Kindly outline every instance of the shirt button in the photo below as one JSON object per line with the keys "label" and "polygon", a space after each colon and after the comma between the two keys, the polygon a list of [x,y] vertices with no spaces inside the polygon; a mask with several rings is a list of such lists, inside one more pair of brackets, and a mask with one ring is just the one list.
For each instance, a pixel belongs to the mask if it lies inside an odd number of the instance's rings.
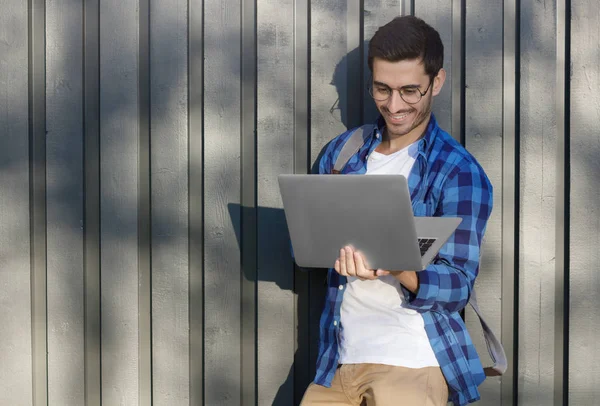
{"label": "shirt button", "polygon": [[339,285],[339,290],[343,290],[344,288],[344,286],[343,285]]}
{"label": "shirt button", "polygon": [[338,321],[336,320],[333,322],[334,326],[337,326],[338,325]]}

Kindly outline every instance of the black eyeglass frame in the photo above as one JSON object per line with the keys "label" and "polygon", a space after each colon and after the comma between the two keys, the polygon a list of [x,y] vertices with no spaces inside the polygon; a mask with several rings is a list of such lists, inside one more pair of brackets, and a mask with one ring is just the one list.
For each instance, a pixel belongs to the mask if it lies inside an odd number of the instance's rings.
{"label": "black eyeglass frame", "polygon": [[[390,91],[390,93],[388,97],[384,99],[377,99],[373,94],[373,80],[371,77],[371,83],[368,87],[368,92],[373,99],[377,101],[383,102],[389,100],[392,95],[394,90],[398,91],[402,100],[408,104],[415,104],[419,103],[422,99],[428,92],[431,87],[435,77],[431,77],[428,85],[424,92],[421,92],[418,87],[408,86],[403,87],[396,89],[391,88],[386,85]],[[413,89],[418,91],[420,95],[419,100],[412,102],[405,100],[403,96],[403,89],[407,88]]]}

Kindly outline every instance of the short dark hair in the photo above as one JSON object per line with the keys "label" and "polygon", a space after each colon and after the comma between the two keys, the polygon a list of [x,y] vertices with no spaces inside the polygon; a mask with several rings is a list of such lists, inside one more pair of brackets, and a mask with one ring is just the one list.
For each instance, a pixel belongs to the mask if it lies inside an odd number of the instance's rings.
{"label": "short dark hair", "polygon": [[443,66],[444,52],[443,45],[438,32],[420,18],[413,16],[401,16],[394,19],[385,25],[379,28],[369,43],[368,58],[368,64],[371,71],[373,70],[373,62],[375,58],[379,58],[391,62],[421,58],[423,62],[426,74],[433,79]]}

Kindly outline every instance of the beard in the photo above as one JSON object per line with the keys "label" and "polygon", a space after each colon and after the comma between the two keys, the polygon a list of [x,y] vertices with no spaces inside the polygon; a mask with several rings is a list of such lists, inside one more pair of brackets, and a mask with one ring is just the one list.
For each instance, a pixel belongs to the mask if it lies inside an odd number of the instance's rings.
{"label": "beard", "polygon": [[[432,97],[430,93],[429,95],[425,96],[427,99],[422,107],[422,110],[417,113],[413,122],[409,126],[405,127],[401,125],[391,124],[386,120],[386,127],[388,134],[388,138],[391,134],[392,138],[404,136],[410,133],[425,122],[430,117],[432,110]],[[417,110],[414,108],[409,109],[411,110],[404,111],[404,113],[413,113]],[[384,112],[384,119],[386,114],[391,114],[387,108]]]}

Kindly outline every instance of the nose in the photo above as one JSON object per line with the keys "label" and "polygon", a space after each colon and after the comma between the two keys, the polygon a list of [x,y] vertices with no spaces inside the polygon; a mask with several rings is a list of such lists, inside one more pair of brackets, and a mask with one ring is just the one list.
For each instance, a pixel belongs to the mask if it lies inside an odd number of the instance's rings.
{"label": "nose", "polygon": [[391,94],[387,102],[387,107],[390,113],[394,113],[398,112],[402,110],[406,110],[410,107],[402,98],[398,89],[394,89]]}

